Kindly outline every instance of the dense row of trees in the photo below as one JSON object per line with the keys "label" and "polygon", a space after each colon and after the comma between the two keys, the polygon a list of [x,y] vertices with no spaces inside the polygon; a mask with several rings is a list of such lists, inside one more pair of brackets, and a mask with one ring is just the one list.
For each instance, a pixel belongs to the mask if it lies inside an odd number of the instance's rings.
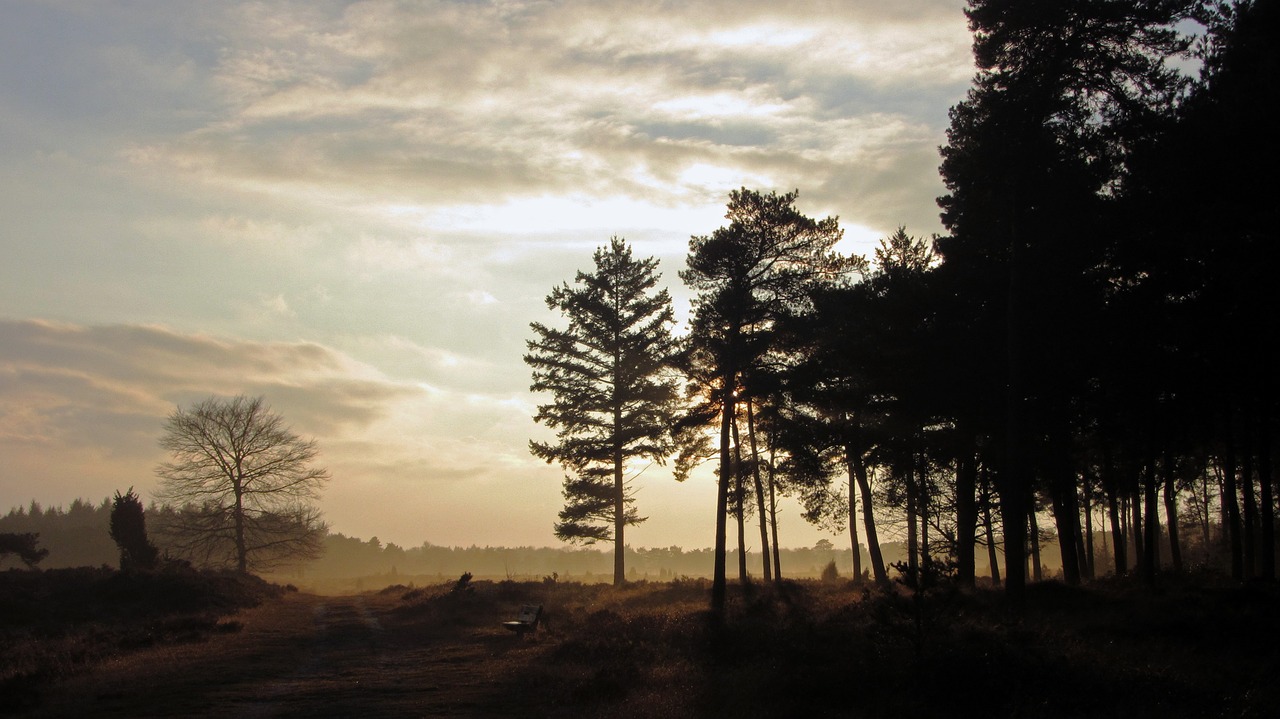
{"label": "dense row of trees", "polygon": [[[736,519],[739,548],[744,546],[746,517],[755,512],[762,547],[778,547],[773,511],[777,492],[798,496],[812,521],[847,527],[856,549],[860,508],[875,580],[886,582],[876,517],[903,519],[909,552],[903,573],[920,582],[944,564],[964,583],[975,581],[977,552],[988,550],[993,578],[1000,581],[995,548],[1003,548],[1006,590],[1018,599],[1042,537],[1037,516],[1046,511],[1061,542],[1062,578],[1072,584],[1098,573],[1096,531],[1109,531],[1110,566],[1154,577],[1167,546],[1171,567],[1185,565],[1179,531],[1189,510],[1205,530],[1220,524],[1233,577],[1274,576],[1274,480],[1271,461],[1277,405],[1270,349],[1275,345],[1275,296],[1267,279],[1275,263],[1277,140],[1266,111],[1278,93],[1276,3],[1212,4],[1190,0],[971,0],[967,10],[979,72],[966,99],[954,107],[940,170],[948,193],[938,200],[948,235],[928,241],[900,231],[882,242],[872,264],[834,252],[841,233],[835,219],[813,220],[795,210],[796,195],[739,190],[730,195],[726,225],[707,236],[694,236],[682,280],[696,292],[690,331],[679,353],[646,364],[656,373],[678,367],[688,386],[686,407],[671,419],[679,476],[707,456],[718,462],[713,606],[724,603],[729,518]],[[553,391],[557,406],[572,406],[581,387],[598,393],[612,381],[600,371],[578,371],[572,390],[538,380],[533,389]],[[1189,57],[1202,63],[1198,80],[1181,71]],[[572,322],[568,334],[589,345],[593,336]],[[599,327],[628,317],[618,304]],[[766,550],[763,576],[779,575]],[[613,506],[626,501],[615,481]],[[1187,28],[1204,28],[1198,44]],[[611,516],[621,538],[622,513]],[[605,434],[632,431],[624,422]],[[1100,509],[1108,526],[1093,527]]]}

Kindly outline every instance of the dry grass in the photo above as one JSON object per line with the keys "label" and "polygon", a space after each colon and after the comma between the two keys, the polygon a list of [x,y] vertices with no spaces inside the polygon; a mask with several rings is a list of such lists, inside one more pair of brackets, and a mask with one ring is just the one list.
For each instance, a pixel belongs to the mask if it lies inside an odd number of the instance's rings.
{"label": "dry grass", "polygon": [[[1170,582],[1156,591],[1116,581],[1078,590],[1054,584],[1033,585],[1026,608],[1013,613],[998,593],[938,590],[921,599],[899,591],[881,593],[846,584],[790,583],[731,590],[729,609],[719,622],[706,611],[708,587],[704,581],[607,586],[564,583],[475,581],[461,592],[450,584],[332,597],[292,594],[236,616],[243,628],[198,642],[146,647],[50,687],[36,714],[118,716],[318,716],[777,717],[805,716],[1158,717],[1271,716],[1280,696],[1270,679],[1280,659],[1276,588],[1221,586],[1203,577]],[[497,626],[527,603],[543,603],[547,626],[524,640]],[[145,690],[127,683],[145,674]]]}

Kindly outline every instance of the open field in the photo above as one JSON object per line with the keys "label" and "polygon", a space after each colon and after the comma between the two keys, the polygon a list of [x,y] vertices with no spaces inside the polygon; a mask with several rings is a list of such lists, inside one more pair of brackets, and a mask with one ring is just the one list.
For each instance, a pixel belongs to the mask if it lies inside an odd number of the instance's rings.
{"label": "open field", "polygon": [[[1229,587],[1201,577],[1168,582],[1154,591],[1113,581],[1081,590],[1054,584],[1032,585],[1025,610],[1011,613],[998,593],[939,590],[918,601],[907,594],[870,592],[845,584],[794,583],[735,592],[723,625],[706,614],[706,584],[696,581],[612,587],[561,583],[476,582],[461,592],[446,584],[331,597],[290,592],[243,610],[196,635],[123,650],[55,678],[31,678],[24,715],[309,717],[498,716],[621,717],[723,716],[1272,717],[1280,699],[1273,677],[1280,662],[1275,587]],[[522,640],[497,625],[530,601],[546,606],[547,626]]]}

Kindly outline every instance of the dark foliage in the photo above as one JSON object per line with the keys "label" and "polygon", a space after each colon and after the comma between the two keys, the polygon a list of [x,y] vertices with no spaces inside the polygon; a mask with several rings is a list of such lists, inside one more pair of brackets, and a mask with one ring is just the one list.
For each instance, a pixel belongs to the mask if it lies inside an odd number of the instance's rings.
{"label": "dark foliage", "polygon": [[30,569],[34,569],[36,565],[48,555],[48,550],[39,547],[39,533],[1,533],[0,538],[0,561],[12,553]]}
{"label": "dark foliage", "polygon": [[125,570],[139,569],[144,570],[154,569],[159,560],[159,551],[149,540],[146,529],[143,505],[131,487],[123,496],[117,491],[114,498],[110,520],[110,535],[120,550],[120,569]]}
{"label": "dark foliage", "polygon": [[169,563],[163,570],[123,572],[108,568],[51,569],[40,572],[0,572],[0,642],[6,649],[0,657],[0,693],[12,698],[4,709],[17,709],[36,700],[45,682],[83,670],[95,663],[128,650],[160,644],[201,640],[211,632],[235,630],[236,624],[220,624],[220,617],[280,595],[282,590],[255,577],[233,572],[198,571],[180,563]]}

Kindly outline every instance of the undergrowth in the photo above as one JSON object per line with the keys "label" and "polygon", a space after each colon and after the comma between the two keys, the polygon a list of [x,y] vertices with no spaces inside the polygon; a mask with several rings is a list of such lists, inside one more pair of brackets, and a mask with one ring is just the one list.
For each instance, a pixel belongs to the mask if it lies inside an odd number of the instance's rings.
{"label": "undergrowth", "polygon": [[1009,607],[1000,591],[960,589],[944,582],[920,595],[901,585],[885,591],[851,583],[792,582],[731,588],[727,612],[719,619],[708,612],[706,583],[637,583],[619,587],[566,583],[473,582],[474,592],[461,598],[444,587],[409,593],[401,610],[407,615],[483,628],[525,603],[543,603],[549,623],[534,651],[538,657],[509,680],[535,713],[558,716],[640,717],[701,716],[763,717],[806,716],[900,717],[1267,716],[1280,698],[1266,672],[1280,660],[1274,637],[1280,636],[1275,587],[1230,588],[1173,580],[1158,590],[1120,580],[1081,588],[1049,582],[1031,585],[1023,608]]}
{"label": "undergrowth", "polygon": [[27,571],[11,570],[0,573],[0,667],[0,713],[18,711],[34,702],[41,684],[80,672],[98,662],[129,650],[161,644],[200,641],[214,633],[238,630],[239,623],[221,621],[227,615],[282,593],[282,589],[255,577],[231,572],[203,571],[177,564],[159,570],[122,572],[108,567]]}

